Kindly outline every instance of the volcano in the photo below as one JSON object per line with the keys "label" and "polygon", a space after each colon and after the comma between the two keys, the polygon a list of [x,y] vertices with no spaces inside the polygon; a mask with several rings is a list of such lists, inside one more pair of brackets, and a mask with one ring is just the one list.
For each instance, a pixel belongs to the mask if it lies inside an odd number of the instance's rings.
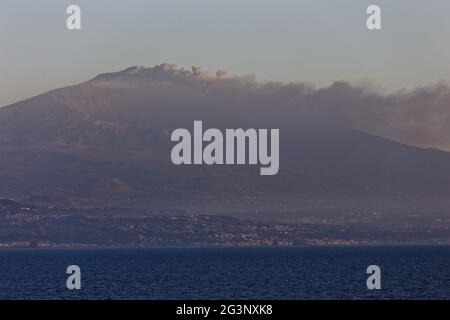
{"label": "volcano", "polygon": [[[315,106],[313,102],[292,100],[292,91],[308,91],[304,86],[274,85],[261,85],[252,78],[227,78],[220,72],[211,75],[197,70],[189,71],[166,64],[151,68],[133,67],[117,72],[102,74],[84,83],[54,90],[0,109],[0,197],[56,206],[139,206],[188,208],[193,206],[232,215],[254,215],[258,211],[274,207],[273,218],[277,218],[277,210],[302,211],[302,203],[313,201],[322,204],[324,209],[339,203],[351,203],[352,208],[367,210],[367,200],[394,210],[416,206],[445,208],[435,203],[448,203],[450,192],[450,153],[441,150],[411,146],[348,127],[330,123],[327,118],[318,121],[314,111],[309,118],[304,111]],[[280,128],[280,172],[273,176],[259,176],[257,168],[246,166],[177,166],[171,163],[170,154],[171,148],[170,133],[177,128],[190,127],[195,120],[202,120],[208,127],[223,128]]]}

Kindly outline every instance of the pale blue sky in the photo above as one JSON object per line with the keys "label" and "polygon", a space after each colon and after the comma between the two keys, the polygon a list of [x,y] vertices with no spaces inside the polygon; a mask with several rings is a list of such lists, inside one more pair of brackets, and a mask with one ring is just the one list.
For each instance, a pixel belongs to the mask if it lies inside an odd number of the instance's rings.
{"label": "pale blue sky", "polygon": [[[255,74],[259,80],[306,81],[323,87],[336,80],[345,79],[354,83],[371,79],[376,84],[393,89],[405,87],[409,88],[450,78],[450,1],[446,0],[370,0],[135,0],[2,0],[0,4],[0,105],[4,105],[53,88],[77,83],[92,78],[98,73],[114,71],[133,65],[152,65],[167,62],[187,67],[196,65],[215,70],[221,68],[238,75]],[[77,3],[82,9],[82,31],[68,31],[65,26],[66,6]],[[369,4],[381,5],[383,31],[368,31],[365,25],[366,9]]]}

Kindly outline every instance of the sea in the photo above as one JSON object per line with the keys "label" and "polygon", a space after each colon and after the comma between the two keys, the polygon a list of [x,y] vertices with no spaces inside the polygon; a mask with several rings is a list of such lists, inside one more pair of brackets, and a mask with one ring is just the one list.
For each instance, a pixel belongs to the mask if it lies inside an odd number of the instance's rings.
{"label": "sea", "polygon": [[[450,246],[357,246],[353,247],[291,247],[189,248],[117,249],[0,249],[0,299],[84,299],[105,300],[109,299],[170,300],[223,300],[256,300],[373,299],[450,299]],[[366,272],[369,265],[380,266],[381,289],[368,290],[366,283],[369,276]],[[66,272],[69,265],[79,265],[81,289],[69,290],[65,284],[69,276]]]}

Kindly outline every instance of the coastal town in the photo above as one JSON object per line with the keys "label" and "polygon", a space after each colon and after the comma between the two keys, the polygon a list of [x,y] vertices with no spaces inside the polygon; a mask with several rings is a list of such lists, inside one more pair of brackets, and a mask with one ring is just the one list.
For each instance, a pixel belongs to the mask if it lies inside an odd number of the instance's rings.
{"label": "coastal town", "polygon": [[174,215],[161,214],[140,209],[106,208],[64,208],[29,206],[4,198],[0,203],[0,248],[90,248],[105,247],[109,248],[187,246],[302,246],[400,244],[450,244],[450,218],[434,217],[423,228],[420,216],[410,216],[407,224],[390,217],[389,230],[383,223],[383,213],[377,212],[363,216],[355,213],[342,217],[326,217],[315,214],[310,216],[302,215],[293,222],[260,221],[219,215],[209,215],[205,213],[182,213],[178,212]]}

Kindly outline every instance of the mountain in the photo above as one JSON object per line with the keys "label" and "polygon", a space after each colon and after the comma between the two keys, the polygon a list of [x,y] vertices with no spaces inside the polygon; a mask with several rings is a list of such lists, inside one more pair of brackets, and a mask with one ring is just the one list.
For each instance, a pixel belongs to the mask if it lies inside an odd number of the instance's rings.
{"label": "mountain", "polygon": [[[182,210],[218,212],[222,214],[254,216],[263,211],[272,219],[284,212],[294,213],[311,210],[331,210],[337,206],[344,210],[369,210],[383,208],[395,211],[423,208],[429,210],[446,210],[450,193],[450,153],[439,150],[414,147],[326,121],[316,121],[315,114],[307,119],[301,111],[308,102],[283,101],[285,91],[302,89],[279,86],[268,93],[251,79],[246,81],[177,68],[164,64],[153,68],[132,67],[119,72],[103,74],[78,85],[54,90],[0,109],[0,198],[20,199],[33,203],[61,206],[115,206],[122,207],[145,206],[153,208],[176,208]],[[220,128],[280,128],[280,172],[274,176],[259,176],[259,166],[174,166],[170,160],[171,144],[170,135],[175,128],[192,128],[193,120],[202,120],[206,126]]]}

